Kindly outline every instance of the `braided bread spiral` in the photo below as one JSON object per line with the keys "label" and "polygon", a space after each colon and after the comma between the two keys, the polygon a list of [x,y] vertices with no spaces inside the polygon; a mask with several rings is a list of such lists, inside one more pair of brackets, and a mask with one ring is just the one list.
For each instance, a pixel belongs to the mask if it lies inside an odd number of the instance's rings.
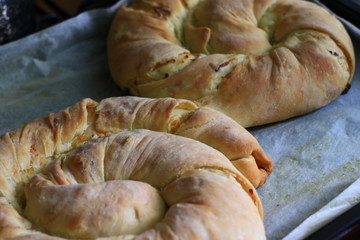
{"label": "braided bread spiral", "polygon": [[156,0],[152,1],[140,0],[120,7],[113,21],[108,37],[108,48],[109,66],[114,80],[119,86],[129,89],[133,95],[152,97],[169,97],[189,99],[201,105],[207,105],[226,114],[245,127],[269,123],[286,119],[312,111],[329,103],[349,88],[355,66],[354,52],[351,40],[344,27],[336,18],[321,7],[313,3],[300,0]]}
{"label": "braided bread spiral", "polygon": [[[217,111],[204,107],[198,108],[192,101],[172,99],[149,99],[133,97],[108,98],[98,103],[90,99],[86,99],[58,113],[30,122],[23,127],[0,137],[0,238],[25,239],[99,238],[112,239],[223,239],[264,239],[261,202],[253,185],[237,168],[247,174],[256,186],[263,184],[272,168],[272,162],[252,136],[235,122]],[[224,234],[224,225],[228,230]]]}

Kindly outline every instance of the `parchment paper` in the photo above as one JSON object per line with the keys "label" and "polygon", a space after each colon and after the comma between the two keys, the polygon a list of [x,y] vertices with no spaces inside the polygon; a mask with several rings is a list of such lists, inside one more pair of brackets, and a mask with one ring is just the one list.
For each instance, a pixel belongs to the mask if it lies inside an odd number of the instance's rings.
{"label": "parchment paper", "polygon": [[[279,239],[290,240],[303,239],[356,204],[360,202],[360,191],[359,182],[353,183],[360,178],[360,83],[359,79],[360,67],[360,30],[350,23],[339,17],[347,29],[353,41],[356,58],[356,71],[352,82],[352,86],[349,92],[323,108],[303,116],[279,123],[257,129],[250,130],[258,140],[265,150],[274,159],[274,171],[265,185],[258,191],[262,199],[265,211],[265,223],[268,239]],[[320,3],[316,0],[313,2]],[[345,193],[341,193],[346,189]]]}
{"label": "parchment paper", "polygon": [[[360,176],[360,95],[359,64],[349,93],[341,96],[335,101],[321,109],[303,116],[263,127],[248,129],[253,133],[265,150],[274,159],[274,171],[265,185],[258,190],[264,206],[265,216],[264,220],[268,239],[282,239],[291,232],[287,239],[301,239],[342,212],[360,201],[359,183],[354,183]],[[90,11],[53,27],[0,47],[0,135],[14,129],[31,120],[65,108],[86,97],[98,100],[108,97],[128,95],[112,82],[107,65],[106,48],[106,39],[110,23],[115,10],[123,1],[111,8]],[[360,36],[348,25],[352,35],[358,56]],[[346,188],[348,193],[334,200]],[[347,189],[352,183],[356,184],[351,188]],[[333,200],[334,204],[327,204]]]}

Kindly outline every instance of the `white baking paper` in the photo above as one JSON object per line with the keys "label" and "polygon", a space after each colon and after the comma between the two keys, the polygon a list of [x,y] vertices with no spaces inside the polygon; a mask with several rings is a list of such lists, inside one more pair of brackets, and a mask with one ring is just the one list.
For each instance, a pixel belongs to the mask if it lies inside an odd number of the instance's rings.
{"label": "white baking paper", "polygon": [[[263,202],[265,210],[265,223],[268,239],[301,240],[308,236],[342,213],[360,202],[360,189],[357,181],[360,177],[360,60],[360,30],[344,19],[340,18],[350,34],[354,44],[356,59],[356,70],[350,91],[325,107],[309,114],[283,122],[251,131],[274,161],[274,171],[265,186],[258,190]],[[319,4],[318,0],[313,1]],[[346,189],[345,194],[341,193]]]}
{"label": "white baking paper", "polygon": [[[349,196],[359,196],[359,187],[348,188],[360,178],[360,95],[359,64],[349,92],[323,108],[303,116],[275,124],[249,129],[255,136],[266,151],[274,160],[274,171],[270,176],[266,184],[258,190],[264,206],[265,215],[264,222],[269,240],[286,239],[302,239],[308,234],[314,231],[334,217],[359,202],[359,197],[349,198]],[[107,65],[106,46],[106,39],[112,16],[121,2],[112,8],[89,11],[67,21],[17,41],[0,46],[0,134],[17,128],[31,120],[65,108],[86,97],[98,100],[108,97],[126,95],[127,93],[123,91],[112,82]],[[360,36],[351,25],[347,24],[352,35],[358,56]],[[336,204],[327,204],[336,198]],[[346,189],[347,194],[338,195]],[[334,205],[340,207],[334,210]]]}
{"label": "white baking paper", "polygon": [[0,46],[0,134],[10,131],[35,118],[47,115],[50,112],[58,111],[67,107],[86,97],[98,100],[112,96],[126,95],[126,92],[120,90],[111,79],[107,64],[106,45],[106,39],[114,9],[110,8],[92,11],[82,14],[77,17],[17,41]]}
{"label": "white baking paper", "polygon": [[303,222],[295,229],[284,238],[284,240],[292,240],[303,239],[320,228],[328,223],[333,220],[341,214],[347,211],[356,204],[360,202],[360,178],[351,185],[351,186],[346,189],[338,196],[328,204],[312,215]]}
{"label": "white baking paper", "polygon": [[[327,106],[317,111],[301,117],[251,131],[274,161],[274,171],[265,185],[258,190],[265,208],[265,222],[268,239],[280,239],[284,237],[303,221],[329,202],[360,177],[360,96],[360,81],[354,81],[351,91]],[[316,218],[320,221],[329,216],[325,214],[318,214]],[[359,202],[360,198],[356,198],[352,203]],[[353,195],[359,195],[358,191]],[[293,239],[303,239],[301,238],[289,238]]]}

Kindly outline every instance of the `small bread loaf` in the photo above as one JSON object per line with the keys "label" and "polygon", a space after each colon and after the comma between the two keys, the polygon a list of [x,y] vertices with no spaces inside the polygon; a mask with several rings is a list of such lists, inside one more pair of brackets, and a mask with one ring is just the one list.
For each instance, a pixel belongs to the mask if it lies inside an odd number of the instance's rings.
{"label": "small bread loaf", "polygon": [[310,2],[299,0],[201,0],[157,0],[151,1],[139,0],[120,7],[113,21],[108,38],[108,48],[109,66],[114,80],[119,86],[129,89],[133,95],[152,97],[169,97],[190,99],[201,105],[207,105],[224,113],[245,127],[269,123],[286,119],[312,111],[329,103],[349,88],[355,66],[354,50],[350,38],[342,24],[322,7]]}
{"label": "small bread loaf", "polygon": [[[27,239],[97,238],[128,239],[265,239],[262,221],[262,205],[254,187],[263,184],[272,169],[272,162],[255,139],[244,129],[228,117],[207,107],[197,107],[192,101],[172,99],[149,99],[134,97],[108,98],[98,103],[88,98],[60,112],[30,122],[23,127],[0,137],[0,239]],[[245,172],[252,183],[240,172]]]}

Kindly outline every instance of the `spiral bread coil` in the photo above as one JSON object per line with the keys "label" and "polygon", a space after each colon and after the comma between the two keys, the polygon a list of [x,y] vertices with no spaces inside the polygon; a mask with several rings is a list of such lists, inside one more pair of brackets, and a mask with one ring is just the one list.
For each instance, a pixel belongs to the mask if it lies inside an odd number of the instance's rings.
{"label": "spiral bread coil", "polygon": [[[86,99],[60,112],[30,122],[20,129],[7,133],[0,137],[0,239],[52,239],[85,238],[114,239],[266,239],[262,222],[262,205],[254,187],[263,184],[272,169],[272,162],[255,139],[244,129],[225,115],[206,107],[199,107],[190,101],[174,99],[149,99],[134,97],[107,98],[98,103],[90,99]],[[250,181],[240,171],[247,175]]]}
{"label": "spiral bread coil", "polygon": [[265,124],[286,119],[312,111],[326,105],[348,89],[354,72],[355,64],[354,52],[351,40],[344,27],[336,18],[321,7],[313,3],[299,0],[139,0],[132,3],[121,6],[114,18],[108,38],[108,48],[109,66],[114,80],[119,86],[129,89],[133,95],[149,97],[169,97],[189,99],[201,105],[207,105],[226,114],[245,127]]}

